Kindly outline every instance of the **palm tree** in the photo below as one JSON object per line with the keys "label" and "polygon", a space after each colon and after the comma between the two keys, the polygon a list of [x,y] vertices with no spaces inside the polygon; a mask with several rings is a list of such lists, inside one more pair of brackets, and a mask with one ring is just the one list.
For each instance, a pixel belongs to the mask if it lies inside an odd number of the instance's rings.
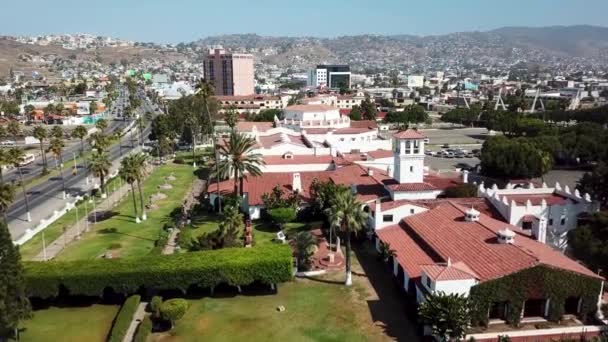
{"label": "palm tree", "polygon": [[12,164],[10,159],[9,150],[4,149],[0,149],[0,183],[4,183],[3,174],[4,167]]}
{"label": "palm tree", "polygon": [[297,233],[295,240],[295,246],[297,262],[298,270],[305,271],[309,271],[311,263],[311,258],[314,254],[313,248],[316,244],[314,239],[312,235],[309,231],[305,231]]}
{"label": "palm tree", "polygon": [[100,190],[103,198],[105,196],[105,179],[109,172],[111,165],[110,161],[109,161],[107,153],[103,152],[99,152],[93,154],[90,159],[88,167],[90,172],[92,172],[95,176],[100,178]]}
{"label": "palm tree", "polygon": [[22,189],[23,194],[26,207],[27,217],[27,222],[31,221],[31,215],[29,207],[29,202],[26,191],[25,186],[22,175],[21,165],[22,159],[23,161],[24,154],[22,150],[18,148],[11,148],[8,153],[9,157],[8,159],[18,170],[20,182]]}
{"label": "palm tree", "polygon": [[364,228],[368,219],[368,215],[363,209],[363,204],[358,201],[353,194],[350,188],[346,187],[339,187],[331,200],[331,204],[330,208],[326,209],[326,214],[331,225],[340,228],[344,235],[346,240],[346,278],[345,285],[348,286],[352,285],[351,258],[351,233],[356,233]]}
{"label": "palm tree", "polygon": [[108,124],[106,120],[104,119],[100,119],[96,121],[95,126],[96,128],[102,132],[108,127]]}
{"label": "palm tree", "polygon": [[142,146],[144,142],[143,141],[144,120],[145,119],[141,116],[136,119],[136,124],[138,125],[139,131],[140,142],[140,146]]}
{"label": "palm tree", "polygon": [[7,128],[7,132],[12,135],[15,145],[17,142],[17,136],[21,133],[21,129],[19,123],[19,122],[12,120],[10,121],[9,122]]}
{"label": "palm tree", "polygon": [[[219,158],[217,146],[215,139],[215,129],[209,108],[209,100],[214,93],[213,85],[208,81],[202,78],[196,86],[197,91],[196,95],[203,99],[205,106],[208,120],[211,127],[211,134],[213,138],[214,156],[217,162]],[[216,162],[215,168],[218,196],[219,198],[219,185],[220,177],[221,173],[219,169],[220,164]],[[221,201],[219,201],[219,213],[222,213]]]}
{"label": "palm tree", "polygon": [[143,179],[144,179],[147,173],[147,156],[143,153],[140,152],[132,156],[135,169],[135,175],[137,182],[138,191],[140,196],[140,200],[142,216],[142,220],[147,220],[147,215],[145,210],[144,199],[142,188]]}
{"label": "palm tree", "polygon": [[40,144],[40,148],[43,164],[43,174],[46,172],[47,168],[47,163],[46,154],[44,150],[44,140],[48,137],[48,133],[45,127],[43,126],[36,126],[33,130],[33,136],[37,139],[38,139]]}
{"label": "palm tree", "polygon": [[135,220],[136,224],[141,222],[138,215],[137,205],[136,201],[134,185],[137,179],[137,168],[135,159],[133,154],[125,157],[121,161],[121,166],[119,172],[119,176],[131,186]]}
{"label": "palm tree", "polygon": [[83,155],[84,153],[84,138],[88,135],[88,131],[84,126],[80,125],[74,129],[72,133],[72,137],[80,139],[81,147],[81,149],[80,154]]}
{"label": "palm tree", "polygon": [[63,190],[63,197],[65,200],[66,196],[66,192],[65,179],[63,173],[63,164],[62,153],[65,146],[65,145],[62,139],[56,137],[51,140],[49,150],[51,152],[55,155],[56,160],[59,160],[60,173],[62,182]]}
{"label": "palm tree", "polygon": [[1,183],[0,186],[0,210],[4,218],[5,223],[7,223],[7,213],[8,209],[14,200],[15,194],[15,190],[13,186],[9,184]]}
{"label": "palm tree", "polygon": [[61,126],[55,125],[51,130],[51,137],[59,139],[63,139],[63,130]]}
{"label": "palm tree", "polygon": [[97,153],[101,153],[105,152],[108,147],[110,146],[110,142],[109,141],[108,136],[101,132],[94,132],[96,133],[92,133],[89,137],[89,141],[90,145],[96,149]]}
{"label": "palm tree", "polygon": [[227,143],[221,146],[219,152],[220,156],[220,160],[216,161],[218,173],[224,178],[229,178],[231,174],[234,176],[234,194],[239,196],[239,181],[240,183],[240,196],[243,196],[243,180],[246,176],[246,172],[254,176],[259,176],[263,173],[259,167],[265,164],[261,154],[257,153],[252,153],[257,143],[255,139],[236,132],[231,132],[230,137]]}
{"label": "palm tree", "polygon": [[465,336],[470,320],[470,304],[468,298],[463,294],[452,294],[448,295],[442,292],[429,295],[423,303],[419,306],[418,310],[421,321],[432,329],[433,335],[443,341],[459,341]]}

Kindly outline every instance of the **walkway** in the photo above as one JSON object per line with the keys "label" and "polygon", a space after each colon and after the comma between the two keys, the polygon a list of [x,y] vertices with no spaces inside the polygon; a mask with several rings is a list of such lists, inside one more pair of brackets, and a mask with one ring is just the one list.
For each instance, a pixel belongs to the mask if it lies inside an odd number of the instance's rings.
{"label": "walkway", "polygon": [[[107,198],[96,204],[96,212],[90,211],[88,215],[82,215],[81,219],[68,229],[54,241],[47,245],[45,250],[41,251],[37,256],[32,259],[34,261],[45,261],[50,260],[57,256],[65,247],[75,240],[79,239],[81,234],[87,231],[87,220],[94,215],[103,210],[108,210],[112,207],[116,206],[121,201],[123,197],[129,193],[130,187],[127,183],[123,183],[122,187],[113,192],[108,194]],[[88,224],[90,228],[94,223],[89,220]]]}
{"label": "walkway", "polygon": [[140,302],[137,310],[134,314],[133,318],[125,336],[123,339],[123,342],[129,342],[133,341],[133,339],[139,325],[143,320],[145,316],[145,311],[148,305],[148,302]]}

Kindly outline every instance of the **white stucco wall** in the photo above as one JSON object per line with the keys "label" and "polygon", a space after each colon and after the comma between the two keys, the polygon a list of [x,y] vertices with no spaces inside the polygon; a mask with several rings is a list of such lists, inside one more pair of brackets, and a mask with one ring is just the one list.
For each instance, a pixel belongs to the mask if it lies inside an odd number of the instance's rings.
{"label": "white stucco wall", "polygon": [[389,190],[392,200],[416,200],[435,199],[443,192],[440,190],[422,191],[416,192],[412,191],[404,192],[396,192]]}
{"label": "white stucco wall", "polygon": [[466,280],[458,280],[442,281],[438,281],[434,283],[434,291],[441,292],[448,294],[457,294],[464,295],[468,296],[471,288],[477,284],[477,281],[474,279],[468,279]]}

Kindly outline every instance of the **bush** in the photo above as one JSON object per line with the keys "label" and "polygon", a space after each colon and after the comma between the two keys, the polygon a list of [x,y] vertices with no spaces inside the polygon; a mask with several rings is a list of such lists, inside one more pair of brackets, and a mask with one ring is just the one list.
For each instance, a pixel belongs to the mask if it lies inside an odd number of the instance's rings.
{"label": "bush", "polygon": [[275,208],[268,211],[269,214],[273,221],[278,224],[282,229],[283,224],[294,221],[296,217],[296,212],[294,208],[288,207],[282,207],[280,208]]}
{"label": "bush", "polygon": [[115,320],[109,337],[108,342],[122,342],[129,328],[133,318],[133,316],[137,310],[141,299],[139,295],[133,295],[126,300],[119,311]]}
{"label": "bush", "polygon": [[169,289],[186,291],[190,286],[195,285],[205,288],[213,287],[223,283],[231,285],[246,285],[256,282],[271,284],[289,281],[292,277],[292,253],[290,247],[283,245],[268,245],[252,248],[231,248],[219,250],[196,252],[168,255],[150,255],[140,258],[124,258],[66,261],[24,262],[26,294],[31,297],[48,298],[57,296],[64,288],[68,295],[101,296],[110,289],[118,293],[132,294],[144,289],[153,288],[157,290]]}
{"label": "bush", "polygon": [[477,197],[477,188],[474,184],[470,184],[462,184],[446,188],[443,195],[447,198],[462,198]]}
{"label": "bush", "polygon": [[163,303],[160,308],[160,312],[162,319],[166,320],[171,322],[172,326],[174,325],[175,321],[181,319],[186,312],[188,308],[188,303],[185,299],[179,298],[174,298],[176,299],[171,299],[164,302]]}
{"label": "bush", "polygon": [[182,157],[178,157],[176,158],[172,161],[176,164],[184,164],[185,162],[184,158]]}
{"label": "bush", "polygon": [[153,296],[150,302],[150,309],[155,317],[158,317],[160,313],[160,308],[162,304],[162,297],[158,296]]}
{"label": "bush", "polygon": [[149,336],[152,331],[153,324],[151,319],[150,316],[146,316],[142,322],[140,324],[133,339],[134,342],[146,342]]}
{"label": "bush", "polygon": [[177,240],[177,243],[180,248],[181,249],[186,251],[191,250],[193,244],[192,233],[191,229],[187,228],[185,228],[180,230]]}

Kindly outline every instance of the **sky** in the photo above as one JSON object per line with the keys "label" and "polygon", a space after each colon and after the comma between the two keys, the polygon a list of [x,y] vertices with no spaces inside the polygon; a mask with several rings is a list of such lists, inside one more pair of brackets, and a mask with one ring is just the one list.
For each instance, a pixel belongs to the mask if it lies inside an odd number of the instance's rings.
{"label": "sky", "polygon": [[594,25],[608,27],[608,0],[379,0],[163,0],[20,0],[14,1],[2,0],[0,18],[0,35],[32,35],[58,33],[90,33],[138,41],[165,43],[187,42],[206,36],[236,33],[254,33],[273,36],[307,36],[330,37],[361,34],[401,34],[432,35],[465,31],[484,31],[506,26]]}

